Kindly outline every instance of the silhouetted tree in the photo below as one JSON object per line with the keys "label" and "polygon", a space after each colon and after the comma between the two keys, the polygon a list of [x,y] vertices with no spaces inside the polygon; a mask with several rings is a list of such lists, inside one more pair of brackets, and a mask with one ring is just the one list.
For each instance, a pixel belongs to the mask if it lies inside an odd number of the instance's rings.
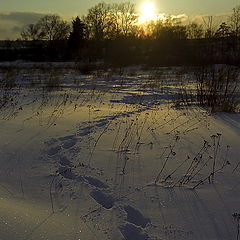
{"label": "silhouetted tree", "polygon": [[40,25],[38,24],[29,24],[21,33],[21,39],[26,40],[34,40],[32,41],[39,40],[43,40],[44,36],[44,34],[42,30]]}
{"label": "silhouetted tree", "polygon": [[129,2],[119,3],[121,4],[116,3],[114,4],[100,3],[93,7],[88,10],[88,13],[84,20],[88,27],[89,38],[97,40],[114,39],[120,36],[128,36],[134,33],[135,24],[137,20],[137,15],[135,11],[135,5]]}
{"label": "silhouetted tree", "polygon": [[214,17],[212,16],[206,16],[208,17],[203,17],[202,19],[204,23],[206,31],[205,29],[205,38],[210,38],[214,37],[216,30],[216,24],[214,24]]}
{"label": "silhouetted tree", "polygon": [[102,40],[105,38],[109,28],[110,23],[109,18],[109,4],[102,2],[89,9],[86,17],[84,17],[84,21],[86,24],[88,28],[88,37],[92,39],[98,40]]}
{"label": "silhouetted tree", "polygon": [[[106,60],[119,64],[136,63],[141,59],[145,61],[151,61],[155,64],[180,64],[184,62],[192,63],[196,58],[203,62],[210,61],[208,63],[226,61],[231,54],[230,61],[238,58],[240,29],[240,6],[235,7],[228,23],[224,22],[219,26],[216,22],[216,18],[212,16],[207,16],[203,17],[203,24],[191,23],[187,25],[182,24],[179,19],[170,16],[163,20],[154,21],[149,21],[143,24],[137,24],[138,16],[135,11],[135,5],[130,2],[118,3],[113,4],[101,2],[90,8],[85,16],[81,19],[77,16],[72,22],[72,32],[69,24],[57,15],[48,15],[39,20],[36,24],[31,24],[25,27],[21,34],[22,39],[27,40],[48,40],[31,43],[33,49],[37,49],[41,44],[43,58],[49,59],[83,58],[83,54],[89,60]],[[186,39],[198,39],[200,40],[189,41]]]}
{"label": "silhouetted tree", "polygon": [[170,18],[169,17],[166,21],[160,20],[157,22],[153,33],[154,45],[152,53],[152,59],[151,59],[153,64],[157,64],[157,63],[170,65],[174,63],[176,63],[176,61],[184,61],[184,59],[183,59],[187,53],[185,46],[185,41],[187,38],[187,33],[186,26],[182,25],[174,20]]}
{"label": "silhouetted tree", "polygon": [[236,36],[240,36],[240,5],[238,6],[234,8],[233,7],[233,12],[231,16],[230,17],[230,24],[232,35],[238,37]]}
{"label": "silhouetted tree", "polygon": [[228,26],[224,21],[219,27],[215,34],[216,37],[218,37],[222,38],[227,37],[231,35],[231,30],[230,26]]}
{"label": "silhouetted tree", "polygon": [[198,39],[203,37],[203,31],[204,33],[202,25],[195,23],[191,23],[186,26],[187,36],[190,39]]}
{"label": "silhouetted tree", "polygon": [[146,39],[152,39],[154,35],[156,26],[156,22],[154,21],[149,21],[145,23],[140,24],[142,25],[137,25],[135,28],[135,36],[139,37],[137,38]]}
{"label": "silhouetted tree", "polygon": [[181,25],[179,24],[175,24],[173,20],[172,22],[170,18],[166,21],[159,20],[156,24],[155,27],[153,34],[154,38],[158,39],[165,40],[169,41],[174,40],[186,39],[187,37],[187,31],[186,26]]}
{"label": "silhouetted tree", "polygon": [[135,5],[129,2],[124,2],[126,3],[114,4],[109,5],[109,19],[112,24],[109,24],[110,27],[109,32],[109,36],[108,37],[112,39],[113,38],[121,36],[129,36],[134,34],[135,27],[135,23],[136,23],[138,17],[135,11]]}
{"label": "silhouetted tree", "polygon": [[39,20],[38,24],[41,26],[42,31],[44,35],[44,39],[47,40],[65,40],[69,36],[70,30],[70,25],[65,21],[60,18],[60,16],[56,15],[47,15]]}
{"label": "silhouetted tree", "polygon": [[31,24],[26,27],[21,33],[21,37],[25,40],[62,40],[67,39],[68,36],[70,31],[70,27],[68,23],[60,18],[58,15],[47,15],[42,18],[35,24]]}
{"label": "silhouetted tree", "polygon": [[72,22],[72,32],[70,34],[68,41],[68,43],[71,49],[73,49],[75,51],[79,51],[83,46],[84,41],[85,37],[85,25],[82,20],[78,17],[76,17]]}

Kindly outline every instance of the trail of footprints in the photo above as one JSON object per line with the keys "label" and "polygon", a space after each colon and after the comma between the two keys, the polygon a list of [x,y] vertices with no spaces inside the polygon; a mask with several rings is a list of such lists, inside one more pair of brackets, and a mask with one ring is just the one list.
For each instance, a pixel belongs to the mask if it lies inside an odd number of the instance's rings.
{"label": "trail of footprints", "polygon": [[[141,212],[141,211],[129,205],[124,205],[107,183],[103,181],[103,172],[99,169],[92,168],[82,163],[77,169],[72,161],[74,158],[74,154],[79,152],[77,144],[83,140],[82,137],[91,134],[96,126],[92,127],[81,128],[78,135],[71,135],[55,139],[51,139],[46,143],[48,147],[46,153],[48,157],[58,163],[58,168],[57,173],[59,174],[54,183],[54,206],[60,211],[64,211],[70,203],[70,199],[78,198],[82,197],[73,189],[71,189],[71,183],[76,182],[88,186],[88,193],[90,198],[92,198],[95,203],[99,205],[99,213],[100,215],[104,214],[103,211],[112,211],[119,219],[117,228],[124,240],[160,240],[159,237],[152,236],[149,229],[156,227],[163,236],[173,239],[192,239],[192,233],[187,233],[184,231],[179,232],[179,230],[172,227],[168,230],[166,225],[164,231],[158,226],[154,226],[149,218],[146,218]],[[109,222],[110,229],[105,230],[106,234],[110,234],[111,228],[111,222]],[[97,219],[89,218],[92,222]],[[96,127],[101,127],[106,126],[103,124]],[[117,214],[117,212],[121,212],[121,214]]]}
{"label": "trail of footprints", "polygon": [[[60,175],[65,180],[72,180],[84,183],[90,187],[89,196],[104,210],[118,211],[119,207],[125,214],[120,215],[122,222],[126,222],[124,224],[117,226],[122,235],[126,240],[149,240],[153,239],[148,234],[146,230],[147,226],[152,223],[149,218],[144,217],[140,211],[129,205],[121,206],[119,199],[115,197],[113,192],[107,184],[96,178],[91,176],[79,175],[69,168],[65,166],[59,168]],[[66,196],[63,196],[62,186],[57,193],[55,199],[59,205],[59,197],[64,201]],[[64,208],[63,204],[58,206],[60,210],[64,210],[67,206]],[[56,183],[59,184],[59,182]]]}
{"label": "trail of footprints", "polygon": [[[97,169],[91,168],[82,164],[80,165],[78,170],[88,174],[79,175],[76,170],[75,166],[67,156],[70,156],[78,150],[77,143],[82,140],[80,137],[88,135],[90,132],[94,131],[94,127],[87,127],[80,130],[78,135],[70,135],[56,139],[52,139],[46,142],[48,149],[46,152],[48,158],[55,160],[59,166],[57,171],[58,175],[54,183],[54,205],[60,212],[66,209],[69,203],[69,199],[74,197],[77,194],[71,188],[71,182],[79,182],[85,184],[90,187],[89,191],[89,195],[103,210],[118,211],[120,207],[124,214],[120,214],[122,224],[117,227],[123,237],[127,240],[149,240],[153,239],[148,234],[146,230],[148,225],[152,223],[149,218],[144,217],[140,211],[129,205],[121,206],[120,200],[116,198],[109,185],[98,179],[100,177],[93,177],[96,175],[102,176],[101,170]],[[99,121],[97,127],[102,127],[107,123],[105,122],[101,123]]]}

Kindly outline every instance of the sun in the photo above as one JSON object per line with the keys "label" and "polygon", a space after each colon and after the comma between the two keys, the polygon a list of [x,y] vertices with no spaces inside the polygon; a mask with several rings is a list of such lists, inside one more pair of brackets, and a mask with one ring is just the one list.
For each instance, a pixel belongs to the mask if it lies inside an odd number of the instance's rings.
{"label": "sun", "polygon": [[140,20],[142,22],[144,22],[154,20],[156,17],[156,9],[154,3],[150,1],[146,1],[148,2],[144,2],[141,6],[140,13],[141,11]]}

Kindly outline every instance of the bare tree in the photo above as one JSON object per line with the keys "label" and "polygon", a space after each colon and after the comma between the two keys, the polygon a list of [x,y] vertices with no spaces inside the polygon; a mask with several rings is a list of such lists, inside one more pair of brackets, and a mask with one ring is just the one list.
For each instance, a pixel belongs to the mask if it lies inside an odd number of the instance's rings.
{"label": "bare tree", "polygon": [[164,21],[160,20],[156,22],[154,31],[153,32],[153,38],[157,39],[166,40],[164,41],[175,40],[186,39],[187,37],[187,33],[186,26],[182,25],[181,24],[170,17]]}
{"label": "bare tree", "polygon": [[129,2],[125,2],[127,3],[116,4],[112,5],[111,9],[115,14],[115,24],[117,27],[119,33],[124,36],[130,35],[132,34],[138,17],[135,11],[135,5]]}
{"label": "bare tree", "polygon": [[186,27],[187,31],[187,35],[189,39],[198,39],[203,37],[203,26],[199,24],[193,22],[193,23],[188,24]]}
{"label": "bare tree", "polygon": [[148,21],[145,23],[140,24],[142,25],[136,25],[134,28],[134,33],[136,34],[133,34],[139,38],[150,38],[148,39],[154,38],[154,34],[156,31],[156,22],[154,21]]}
{"label": "bare tree", "polygon": [[25,28],[21,33],[21,38],[24,40],[42,40],[44,37],[44,35],[39,24],[30,24],[26,27]]}
{"label": "bare tree", "polygon": [[213,16],[205,16],[207,17],[203,17],[202,19],[205,26],[205,37],[207,38],[211,38],[215,35],[216,29],[216,25],[214,20],[215,20]]}
{"label": "bare tree", "polygon": [[107,34],[109,27],[110,22],[109,19],[109,4],[102,2],[93,7],[88,10],[88,12],[87,16],[84,17],[84,21],[88,28],[88,37],[96,40],[101,40],[105,38]]}
{"label": "bare tree", "polygon": [[67,22],[63,20],[57,15],[46,15],[46,16],[42,18],[35,24],[31,24],[26,27],[21,33],[21,37],[25,40],[62,40],[67,39],[68,36],[70,32],[70,26]]}
{"label": "bare tree", "polygon": [[49,40],[62,40],[67,39],[68,36],[70,32],[70,26],[67,22],[63,20],[57,15],[48,15],[44,17],[37,23],[41,26],[42,31],[44,35],[44,39]]}
{"label": "bare tree", "polygon": [[240,5],[238,6],[234,8],[233,7],[233,12],[231,16],[230,17],[230,21],[231,33],[235,36],[240,36]]}
{"label": "bare tree", "polygon": [[117,4],[119,3],[112,4],[100,3],[93,7],[88,10],[88,14],[84,17],[84,21],[88,27],[89,37],[96,40],[111,39],[115,38],[119,36],[125,36],[130,35],[134,31],[134,27],[137,20],[137,16],[135,12],[135,5],[129,2],[125,2],[127,3],[123,3]]}

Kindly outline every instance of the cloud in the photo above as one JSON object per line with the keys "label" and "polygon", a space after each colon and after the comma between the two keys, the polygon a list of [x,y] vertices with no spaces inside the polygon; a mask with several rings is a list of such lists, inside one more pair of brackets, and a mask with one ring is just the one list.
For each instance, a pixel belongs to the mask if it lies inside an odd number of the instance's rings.
{"label": "cloud", "polygon": [[30,12],[11,12],[9,13],[0,13],[0,21],[9,21],[18,23],[22,25],[25,25],[30,23],[34,23],[36,22],[46,14]]}
{"label": "cloud", "polygon": [[182,22],[182,23],[186,22],[189,18],[185,13],[184,14],[174,15],[172,15],[170,16],[172,20]]}
{"label": "cloud", "polygon": [[194,22],[205,25],[210,21],[210,18],[212,18],[212,23],[214,26],[218,26],[219,25],[223,22],[224,22],[228,23],[230,18],[230,14],[224,13],[223,14],[211,15],[197,15],[190,18],[191,22]]}
{"label": "cloud", "polygon": [[155,16],[156,17],[151,20],[155,21],[160,20],[165,21],[169,19],[173,20],[174,22],[178,22],[185,23],[189,18],[185,13],[176,15],[171,15],[163,13],[159,13],[159,14]]}
{"label": "cloud", "polygon": [[25,26],[31,23],[35,23],[41,18],[46,15],[45,14],[32,12],[12,12],[8,13],[0,13],[0,39],[17,39],[20,35],[20,33],[24,26]]}

